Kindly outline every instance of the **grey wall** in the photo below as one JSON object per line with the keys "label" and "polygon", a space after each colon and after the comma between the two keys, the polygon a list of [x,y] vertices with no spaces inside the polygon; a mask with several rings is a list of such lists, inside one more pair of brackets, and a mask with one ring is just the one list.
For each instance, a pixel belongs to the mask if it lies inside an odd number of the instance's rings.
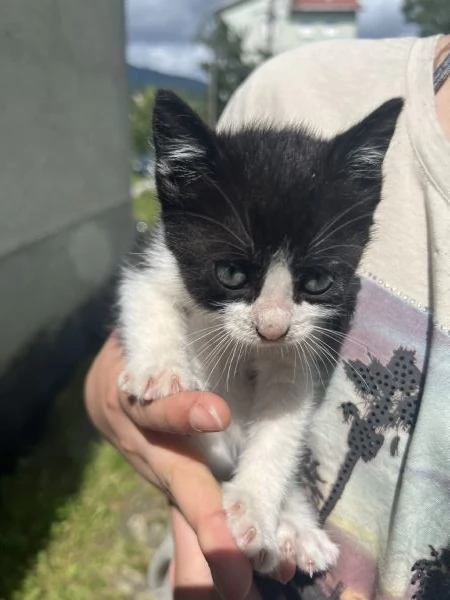
{"label": "grey wall", "polygon": [[99,289],[108,278],[130,240],[132,229],[129,194],[128,96],[124,58],[124,21],[122,0],[0,0],[0,370],[39,330],[55,327]]}

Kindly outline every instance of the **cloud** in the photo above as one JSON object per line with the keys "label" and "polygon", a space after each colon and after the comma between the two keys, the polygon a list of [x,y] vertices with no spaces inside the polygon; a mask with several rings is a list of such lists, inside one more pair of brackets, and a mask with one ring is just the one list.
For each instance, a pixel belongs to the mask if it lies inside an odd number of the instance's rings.
{"label": "cloud", "polygon": [[[225,0],[126,0],[127,32],[127,59],[132,64],[158,70],[164,72],[198,78],[203,78],[203,74],[198,65],[206,57],[205,50],[193,41],[202,23],[206,20],[216,6],[223,4]],[[405,23],[401,9],[402,0],[360,0],[361,10],[357,17],[358,36],[371,38],[394,37],[405,35],[415,35],[416,27]]]}
{"label": "cloud", "polygon": [[216,0],[126,0],[127,30],[128,43],[145,43],[149,45],[190,42],[194,39],[202,22],[220,2]]}

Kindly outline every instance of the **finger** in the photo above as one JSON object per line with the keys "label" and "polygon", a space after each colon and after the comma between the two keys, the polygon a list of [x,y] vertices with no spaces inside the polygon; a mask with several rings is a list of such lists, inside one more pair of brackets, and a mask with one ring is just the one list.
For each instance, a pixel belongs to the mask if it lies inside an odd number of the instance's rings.
{"label": "finger", "polygon": [[144,428],[171,433],[186,434],[198,432],[216,432],[227,428],[230,422],[230,409],[224,400],[214,393],[198,392],[185,392],[150,402],[143,403],[130,400],[128,396],[122,393],[120,395],[120,402],[123,409],[135,423]]}
{"label": "finger", "polygon": [[[204,598],[208,600],[217,600],[228,597],[227,595],[221,596],[215,587],[209,566],[203,555],[199,546],[197,537],[183,516],[176,508],[172,508],[172,528],[174,537],[175,555],[175,576],[174,580],[175,596],[178,600],[199,600]],[[245,600],[261,600],[256,588],[252,586],[249,594],[245,596]],[[227,594],[229,590],[222,590],[222,593]],[[228,596],[234,600],[235,596]]]}
{"label": "finger", "polygon": [[121,440],[116,442],[122,452],[139,472],[166,492],[173,500],[197,535],[199,546],[209,565],[215,583],[224,598],[235,600],[243,600],[249,593],[252,581],[252,569],[249,561],[238,549],[228,528],[222,506],[221,488],[199,456],[183,437],[140,430],[123,414],[120,429]]}
{"label": "finger", "polygon": [[218,594],[215,589],[210,569],[206,560],[202,553],[198,543],[197,537],[194,532],[180,512],[176,508],[172,508],[171,513],[171,518],[174,541],[175,552],[174,557],[174,595],[177,599],[190,600],[194,600],[202,598],[211,599],[215,596],[219,598]]}
{"label": "finger", "polygon": [[292,560],[286,558],[281,562],[276,571],[273,575],[274,578],[283,584],[287,584],[294,576],[296,572],[296,562]]}
{"label": "finger", "polygon": [[180,456],[180,445],[175,452],[173,444],[179,444],[179,438],[175,436],[164,436],[150,432],[150,439],[157,440],[157,459],[155,454],[151,460],[157,460],[159,466],[166,469],[164,473],[165,483],[180,510],[196,534],[200,548],[210,568],[214,582],[223,597],[235,600],[243,600],[249,594],[252,582],[252,570],[250,562],[237,547],[227,525],[225,514],[222,507],[222,494],[220,486],[206,466],[190,447],[184,448],[185,455]]}

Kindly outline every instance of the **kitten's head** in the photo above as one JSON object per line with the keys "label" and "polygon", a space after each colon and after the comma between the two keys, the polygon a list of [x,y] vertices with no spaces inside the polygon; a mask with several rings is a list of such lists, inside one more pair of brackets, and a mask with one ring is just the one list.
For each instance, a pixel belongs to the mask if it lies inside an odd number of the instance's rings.
{"label": "kitten's head", "polygon": [[252,344],[296,343],[323,339],[322,331],[342,329],[352,311],[357,289],[356,269],[369,238],[374,212],[380,199],[383,161],[402,107],[401,98],[387,102],[354,127],[330,140],[324,140],[299,127],[276,128],[259,124],[234,132],[213,133],[188,106],[171,92],[159,91],[154,110],[154,140],[156,155],[156,178],[167,244],[177,260],[186,287],[196,304],[217,314],[229,334],[237,341]]}

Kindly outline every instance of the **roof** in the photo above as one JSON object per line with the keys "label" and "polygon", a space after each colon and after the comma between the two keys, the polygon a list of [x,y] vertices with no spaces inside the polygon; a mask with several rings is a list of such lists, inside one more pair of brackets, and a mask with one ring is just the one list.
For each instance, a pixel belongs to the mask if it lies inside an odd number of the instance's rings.
{"label": "roof", "polygon": [[[311,12],[355,12],[359,10],[358,0],[292,0],[292,11]],[[248,2],[248,0],[229,0],[215,9],[214,13],[219,14],[244,3]]]}
{"label": "roof", "polygon": [[292,10],[306,12],[320,12],[324,11],[343,12],[355,12],[359,10],[358,0],[292,0]]}

